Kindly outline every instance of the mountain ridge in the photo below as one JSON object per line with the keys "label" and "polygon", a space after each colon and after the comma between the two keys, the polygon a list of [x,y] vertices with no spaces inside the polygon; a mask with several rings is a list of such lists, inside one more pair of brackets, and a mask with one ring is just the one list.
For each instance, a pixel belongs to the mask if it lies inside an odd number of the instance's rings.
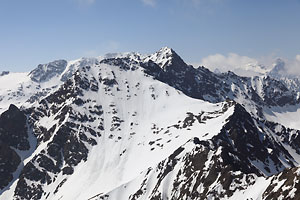
{"label": "mountain ridge", "polygon": [[[8,173],[18,176],[14,179],[8,178],[2,182],[0,199],[90,199],[117,199],[124,196],[129,199],[161,199],[170,198],[177,199],[188,198],[197,199],[236,198],[250,190],[252,186],[262,182],[267,191],[261,198],[280,197],[273,187],[276,177],[290,178],[285,174],[296,174],[300,159],[300,131],[286,127],[276,122],[267,119],[265,109],[275,112],[274,107],[294,106],[299,105],[299,97],[281,81],[267,76],[247,78],[238,76],[232,72],[216,74],[203,67],[195,68],[185,63],[175,51],[170,48],[163,48],[156,53],[144,56],[136,53],[117,54],[95,59],[82,59],[67,63],[63,61],[59,69],[52,63],[48,71],[44,68],[50,65],[41,65],[36,69],[45,69],[28,83],[33,83],[36,88],[46,91],[26,105],[26,98],[35,94],[36,90],[32,90],[30,95],[24,96],[21,109],[13,105],[9,108],[10,112],[22,113],[24,123],[23,132],[28,133],[23,138],[29,145],[19,151],[15,150],[12,143],[9,147],[10,151],[1,151],[3,155],[14,154],[19,157],[19,161],[12,164],[14,168],[19,170],[18,175],[15,169]],[[0,121],[0,136],[5,136],[5,124]],[[23,88],[16,97],[17,101],[27,91]],[[252,198],[260,197],[258,193],[254,193]],[[2,113],[0,118],[6,116],[8,111]],[[292,193],[288,193],[284,197],[290,197]],[[275,178],[271,182],[267,177]],[[293,189],[286,184],[286,188]]]}

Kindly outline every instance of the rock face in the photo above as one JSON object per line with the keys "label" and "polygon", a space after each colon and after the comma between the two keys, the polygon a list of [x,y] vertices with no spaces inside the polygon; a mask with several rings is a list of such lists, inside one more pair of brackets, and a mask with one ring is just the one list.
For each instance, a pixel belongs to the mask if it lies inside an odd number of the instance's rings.
{"label": "rock face", "polygon": [[262,110],[266,108],[300,105],[296,90],[290,88],[281,80],[267,76],[253,77],[241,77],[231,72],[215,74],[204,67],[195,68],[186,64],[171,48],[163,48],[156,53],[144,56],[136,53],[115,54],[99,59],[82,59],[72,62],[61,60],[41,65],[30,73],[31,82],[39,89],[57,78],[58,82],[50,88],[33,94],[29,100],[31,105],[24,105],[21,110],[12,104],[0,117],[0,199],[100,199],[111,200],[128,199],[132,200],[145,199],[279,199],[293,199],[299,197],[298,185],[300,154],[300,131],[292,129],[266,119]]}
{"label": "rock face", "polygon": [[267,74],[270,76],[275,78],[279,78],[285,75],[286,75],[287,70],[285,64],[285,62],[283,60],[279,59],[278,58],[274,64],[273,63],[273,67],[272,70]]}
{"label": "rock face", "polygon": [[21,159],[16,150],[22,150],[20,151],[29,150],[30,146],[28,139],[27,120],[25,114],[21,111],[14,105],[10,105],[9,110],[1,114],[0,119],[0,178],[0,189],[2,189],[10,183],[13,179],[13,174],[17,169],[17,168],[21,162]]}
{"label": "rock face", "polygon": [[2,71],[0,75],[0,76],[4,76],[9,74],[9,71]]}
{"label": "rock face", "polygon": [[58,61],[54,61],[47,64],[42,64],[38,65],[38,67],[29,73],[30,78],[34,81],[37,82],[44,82],[49,80],[53,77],[62,73],[65,69],[67,65],[67,61],[65,60],[56,60]]}
{"label": "rock face", "polygon": [[10,105],[9,110],[0,115],[0,139],[2,142],[19,150],[27,150],[30,148],[28,140],[27,141],[28,136],[26,122],[26,115],[15,106],[14,105]]}
{"label": "rock face", "polygon": [[[78,165],[81,161],[87,161],[88,153],[88,148],[97,144],[95,138],[102,136],[96,127],[91,128],[83,124],[87,122],[93,122],[93,119],[85,115],[81,115],[72,108],[72,104],[77,105],[81,105],[84,103],[81,99],[82,93],[82,88],[89,89],[89,82],[86,82],[76,73],[73,80],[69,80],[57,91],[40,102],[39,107],[29,111],[32,115],[29,115],[29,122],[35,134],[40,145],[46,142],[47,146],[41,151],[36,154],[24,167],[22,171],[16,187],[15,194],[18,198],[31,199],[38,199],[45,198],[43,186],[48,185],[56,181],[58,175],[72,175],[74,171],[74,167]],[[54,121],[44,125],[40,125],[39,120],[50,116],[55,116]],[[99,118],[102,111],[101,108],[96,106],[95,115]],[[58,183],[62,185],[65,179]],[[56,190],[51,192],[57,193]],[[57,190],[60,188],[57,185]],[[48,127],[43,127],[48,125]]]}
{"label": "rock face", "polygon": [[0,189],[2,189],[10,183],[13,179],[13,174],[17,169],[17,168],[21,161],[19,156],[18,155],[11,147],[4,143],[0,143],[0,158],[1,168],[0,177],[1,175],[0,182]]}
{"label": "rock face", "polygon": [[[274,199],[278,199],[282,198],[291,200],[294,199],[299,199],[300,197],[299,173],[300,171],[299,167],[294,167],[296,168],[287,169],[277,175],[273,176],[269,178],[270,182],[270,183],[263,194],[263,198],[269,200]],[[275,187],[277,188],[279,189],[275,189]]]}

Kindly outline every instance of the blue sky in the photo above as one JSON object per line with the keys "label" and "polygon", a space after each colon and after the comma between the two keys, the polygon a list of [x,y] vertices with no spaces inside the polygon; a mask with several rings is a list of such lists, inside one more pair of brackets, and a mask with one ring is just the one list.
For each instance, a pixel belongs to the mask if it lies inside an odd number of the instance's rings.
{"label": "blue sky", "polygon": [[300,52],[300,0],[162,0],[25,0],[0,0],[0,70],[19,71],[29,71],[34,68],[40,63],[45,63],[57,59],[76,59],[80,57],[98,56],[110,52],[121,52],[136,51],[142,53],[152,53],[164,46],[172,47],[185,61],[192,63],[201,63],[202,59],[215,54],[220,54],[226,57],[231,53],[251,59],[266,61],[278,57],[293,61]]}

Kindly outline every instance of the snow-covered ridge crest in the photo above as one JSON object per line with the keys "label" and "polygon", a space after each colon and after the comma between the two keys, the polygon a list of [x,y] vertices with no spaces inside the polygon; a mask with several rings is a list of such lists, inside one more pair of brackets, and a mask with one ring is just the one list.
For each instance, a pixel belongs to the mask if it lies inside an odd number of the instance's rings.
{"label": "snow-covered ridge crest", "polygon": [[180,62],[183,66],[187,65],[184,62],[177,54],[172,48],[166,47],[164,47],[152,54],[143,54],[145,55],[136,52],[116,53],[109,53],[104,55],[102,59],[110,59],[127,58],[133,61],[141,62],[145,62],[146,63],[150,61],[154,62],[155,63],[163,69],[175,63],[176,62]]}
{"label": "snow-covered ridge crest", "polygon": [[168,47],[164,47],[155,53],[144,57],[144,61],[146,62],[150,61],[150,60],[159,65],[162,69],[167,70],[168,66],[174,65],[175,63],[175,67],[172,68],[184,67],[187,66],[187,65],[173,49]]}
{"label": "snow-covered ridge crest", "polygon": [[84,66],[92,66],[103,58],[82,58],[75,60],[70,61],[62,60],[57,60],[46,64],[42,64],[38,65],[35,69],[28,73],[9,73],[3,76],[0,76],[0,114],[8,108],[10,104],[14,104],[19,107],[23,107],[27,108],[42,98],[48,95],[52,92],[56,90],[76,72],[80,68]]}
{"label": "snow-covered ridge crest", "polygon": [[146,57],[145,60],[146,61],[151,60],[156,63],[162,68],[164,68],[166,65],[171,64],[174,51],[171,48],[167,47],[163,47],[157,52]]}
{"label": "snow-covered ridge crest", "polygon": [[179,59],[180,57],[176,54],[174,50],[168,47],[164,47],[155,53],[148,55],[143,55],[139,53],[135,52],[117,53],[108,53],[103,56],[92,58],[85,58],[85,57],[75,60],[70,61],[62,60],[57,60],[44,64],[39,64],[36,69],[33,70],[28,74],[32,81],[40,83],[48,81],[55,77],[60,77],[60,81],[65,81],[70,78],[72,74],[82,66],[90,65],[94,65],[97,61],[99,62],[104,59],[110,59],[127,58],[134,61],[144,62],[148,62],[150,60],[157,64],[163,68],[167,65],[171,65],[174,58]]}
{"label": "snow-covered ridge crest", "polygon": [[47,82],[52,80],[53,81],[52,79],[57,79],[57,81],[61,81],[63,82],[65,81],[73,75],[75,71],[77,71],[80,67],[88,65],[92,65],[99,61],[100,57],[96,58],[86,58],[84,57],[79,59],[70,61],[62,60],[58,60],[44,64],[39,64],[36,69],[32,70],[28,75],[31,79],[33,81],[39,83]]}
{"label": "snow-covered ridge crest", "polygon": [[68,63],[66,60],[58,60],[45,64],[41,64],[37,66],[37,68],[30,72],[29,75],[31,79],[32,80],[36,82],[44,82],[49,80],[53,77],[62,73],[65,69]]}

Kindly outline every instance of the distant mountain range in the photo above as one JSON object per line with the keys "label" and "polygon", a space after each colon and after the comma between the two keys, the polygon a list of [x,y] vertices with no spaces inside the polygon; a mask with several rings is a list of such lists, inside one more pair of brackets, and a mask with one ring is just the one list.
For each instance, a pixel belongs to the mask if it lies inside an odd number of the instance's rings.
{"label": "distant mountain range", "polygon": [[266,70],[262,67],[249,66],[249,69],[259,72],[259,76],[242,77],[232,72],[212,72],[203,66],[196,68],[185,63],[173,49],[165,47],[150,55],[142,55],[138,53],[110,54],[95,58],[83,58],[73,61],[59,60],[39,65],[29,73],[0,73],[0,199],[58,199],[120,200],[213,199],[300,199],[300,82],[297,77],[281,76],[285,66],[278,60],[272,70]]}

